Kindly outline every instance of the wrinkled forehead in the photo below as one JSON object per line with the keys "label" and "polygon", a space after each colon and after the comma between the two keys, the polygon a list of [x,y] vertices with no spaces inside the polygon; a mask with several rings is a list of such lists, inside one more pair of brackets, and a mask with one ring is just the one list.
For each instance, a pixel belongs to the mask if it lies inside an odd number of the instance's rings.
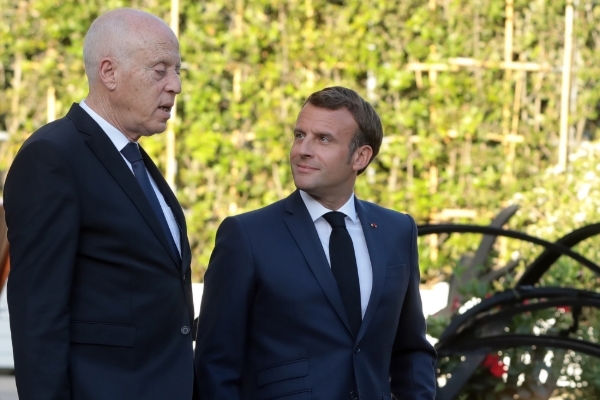
{"label": "wrinkled forehead", "polygon": [[127,48],[127,52],[129,56],[144,62],[162,62],[170,64],[179,64],[180,60],[179,43],[172,31],[163,29],[164,30],[147,30],[145,32],[137,32],[128,39],[123,45]]}

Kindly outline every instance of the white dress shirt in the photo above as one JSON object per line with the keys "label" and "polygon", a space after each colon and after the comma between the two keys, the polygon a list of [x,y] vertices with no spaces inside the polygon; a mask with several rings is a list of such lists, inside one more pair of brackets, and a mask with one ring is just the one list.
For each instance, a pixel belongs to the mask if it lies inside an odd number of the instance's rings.
{"label": "white dress shirt", "polygon": [[[86,111],[100,126],[120,153],[123,148],[131,141],[121,132],[104,119],[94,111],[82,100],[80,103],[80,107]],[[170,209],[152,177],[146,169],[146,171],[153,189],[156,194],[174,241],[181,256],[180,231],[172,210]],[[132,167],[128,160],[121,154],[122,158],[133,173]]]}
{"label": "white dress shirt", "polygon": [[[364,318],[372,289],[372,266],[363,230],[358,216],[355,209],[354,193],[349,199],[341,208],[335,211],[344,213],[346,226],[353,243],[357,264],[360,290],[361,296],[361,305],[362,317]],[[330,264],[329,247],[329,241],[332,230],[331,226],[323,217],[323,215],[334,210],[328,209],[321,204],[304,191],[299,191],[302,198],[315,225],[319,237],[329,264]]]}

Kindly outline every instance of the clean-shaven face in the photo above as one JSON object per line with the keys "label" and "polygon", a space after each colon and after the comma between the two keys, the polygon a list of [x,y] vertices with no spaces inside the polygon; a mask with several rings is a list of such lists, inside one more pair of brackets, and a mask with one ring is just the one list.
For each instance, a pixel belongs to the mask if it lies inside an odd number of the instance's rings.
{"label": "clean-shaven face", "polygon": [[345,108],[332,110],[316,107],[309,103],[304,106],[299,115],[294,130],[294,141],[290,153],[290,160],[294,181],[297,188],[306,192],[317,198],[346,196],[352,192],[357,173],[349,156],[350,144],[359,127],[350,112]]}
{"label": "clean-shaven face", "polygon": [[133,137],[146,136],[165,131],[175,100],[175,96],[181,92],[180,71],[181,62],[178,41],[172,31],[165,26],[157,25],[152,28],[148,27],[145,35],[137,47],[124,62],[120,64],[117,88],[117,113],[120,126],[128,136]]}

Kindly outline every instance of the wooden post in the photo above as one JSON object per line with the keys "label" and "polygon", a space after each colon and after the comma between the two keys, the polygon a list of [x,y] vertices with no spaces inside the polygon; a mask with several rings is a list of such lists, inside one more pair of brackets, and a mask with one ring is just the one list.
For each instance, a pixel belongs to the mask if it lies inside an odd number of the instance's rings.
{"label": "wooden post", "polygon": [[[504,59],[505,64],[512,63],[513,51],[514,12],[513,0],[507,0],[505,12],[506,16],[505,27],[505,36]],[[507,136],[510,132],[510,111],[509,102],[505,101],[503,105],[502,117],[502,133]],[[505,69],[504,89],[504,93],[508,94],[512,80],[512,69]]]}
{"label": "wooden post", "polygon": [[431,234],[429,240],[430,240],[429,244],[430,250],[430,261],[435,262],[438,260],[439,256],[439,235],[437,234]]}
{"label": "wooden post", "polygon": [[[166,159],[165,178],[170,187],[174,190],[176,189],[175,184],[175,180],[177,168],[177,163],[175,153],[176,143],[176,139],[174,126],[176,118],[177,103],[176,102],[177,98],[175,98],[174,104],[171,110],[171,116],[167,124],[166,139]],[[178,38],[179,35],[179,0],[171,0],[170,27]]]}
{"label": "wooden post", "polygon": [[[512,117],[512,121],[510,127],[510,136],[504,136],[504,145],[507,146],[506,153],[507,155],[505,173],[507,182],[508,181],[512,180],[514,175],[513,166],[516,156],[516,147],[517,141],[513,140],[506,140],[516,137],[518,134],[518,129],[520,116],[521,102],[525,85],[526,77],[526,71],[516,71],[516,79],[513,104]],[[524,58],[524,54],[520,53],[520,59]]]}
{"label": "wooden post", "polygon": [[[505,11],[506,16],[505,25],[505,37],[504,60],[506,64],[513,62],[513,45],[514,23],[514,5],[513,0],[506,0]],[[506,139],[511,133],[510,129],[511,121],[511,112],[509,102],[506,98],[503,103],[502,116],[502,134]],[[505,72],[503,92],[506,96],[510,92],[513,76],[513,70],[508,68]],[[510,159],[507,159],[504,173],[501,179],[503,183],[508,182],[512,180],[512,163]],[[504,141],[505,153],[510,153],[510,144]]]}
{"label": "wooden post", "polygon": [[[400,167],[401,160],[399,156],[395,155],[392,159],[391,168],[388,178],[388,192],[391,193],[395,192],[397,188],[398,174]],[[411,146],[410,143],[409,146]]]}
{"label": "wooden post", "polygon": [[573,46],[573,21],[574,13],[572,0],[567,0],[565,15],[564,53],[563,58],[562,84],[561,97],[560,120],[560,131],[558,155],[558,166],[564,171],[567,165],[568,151],[569,110],[569,101],[571,85],[571,77]]}
{"label": "wooden post", "polygon": [[47,122],[49,123],[55,120],[56,120],[56,103],[55,88],[51,85],[47,90]]}
{"label": "wooden post", "polygon": [[[233,72],[232,89],[233,100],[237,103],[241,101],[242,95],[242,91],[241,87],[242,83],[242,64],[237,62],[235,68]],[[234,35],[237,37],[241,37],[243,33],[243,20],[244,0],[236,0],[235,14],[234,19],[235,22],[234,27]]]}
{"label": "wooden post", "polygon": [[534,86],[535,99],[534,104],[534,132],[541,132],[541,125],[542,117],[541,119],[542,97],[540,94],[545,76],[543,72],[536,74]]}
{"label": "wooden post", "polygon": [[[432,195],[436,194],[438,190],[439,180],[439,170],[435,164],[431,164],[429,170],[429,191]],[[429,239],[430,255],[430,260],[433,262],[437,262],[439,255],[439,234],[432,234]],[[432,213],[437,213],[437,208],[432,208]]]}
{"label": "wooden post", "polygon": [[513,0],[506,0],[505,11],[506,16],[505,27],[505,38],[504,59],[506,63],[512,62],[513,44],[514,18],[514,5]]}
{"label": "wooden post", "polygon": [[15,55],[13,66],[13,70],[14,72],[12,80],[13,95],[11,101],[10,121],[7,128],[9,135],[15,134],[19,125],[19,120],[20,94],[22,85],[23,71],[23,63],[25,59],[24,54],[19,50]]}
{"label": "wooden post", "polygon": [[[290,70],[289,49],[289,38],[287,32],[288,27],[286,10],[286,6],[284,2],[280,2],[278,10],[278,25],[280,33],[280,38],[281,52],[280,56],[281,58],[279,62],[281,67],[281,78],[283,82],[288,82],[290,78],[289,74]],[[280,106],[281,121],[287,121],[289,103],[288,99],[282,99]]]}
{"label": "wooden post", "polygon": [[307,19],[312,19],[314,15],[314,10],[312,0],[306,0],[305,3],[305,10]]}
{"label": "wooden post", "polygon": [[[429,101],[430,127],[433,132],[437,131],[437,111],[435,105],[432,100],[434,98],[436,91],[437,74],[438,74],[437,70],[433,69],[428,70],[430,103]],[[431,44],[430,49],[430,54],[435,57],[436,51],[436,46]]]}
{"label": "wooden post", "polygon": [[243,18],[244,4],[244,0],[236,0],[235,5],[234,28],[234,34],[237,36],[241,36],[243,32]]}
{"label": "wooden post", "polygon": [[437,193],[438,189],[439,181],[439,175],[437,166],[433,164],[430,165],[429,174],[429,191],[432,195],[433,194]]}

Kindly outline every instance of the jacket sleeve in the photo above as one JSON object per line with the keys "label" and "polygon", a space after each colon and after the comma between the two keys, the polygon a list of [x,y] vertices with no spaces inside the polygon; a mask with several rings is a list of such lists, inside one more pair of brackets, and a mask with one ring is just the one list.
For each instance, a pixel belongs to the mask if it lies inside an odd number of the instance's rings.
{"label": "jacket sleeve", "polygon": [[80,209],[72,171],[57,145],[47,140],[38,140],[26,144],[17,155],[8,173],[4,190],[4,203],[10,250],[11,269],[8,281],[8,299],[15,368],[16,382],[20,400],[66,400],[71,399],[69,373],[70,324],[69,305],[72,278],[78,242]]}
{"label": "jacket sleeve", "polygon": [[399,400],[431,400],[435,399],[436,385],[435,365],[436,359],[436,352],[426,338],[426,325],[423,313],[419,289],[420,277],[418,258],[417,237],[417,229],[414,220],[408,215],[412,232],[410,273],[408,286],[401,313],[391,358],[390,373],[392,394]]}
{"label": "jacket sleeve", "polygon": [[248,319],[254,295],[254,262],[249,239],[238,219],[233,216],[224,220],[217,232],[216,242],[204,280],[204,288],[199,319],[195,355],[195,365],[196,381],[199,399],[224,400],[241,400],[242,375],[246,353],[247,331]]}

